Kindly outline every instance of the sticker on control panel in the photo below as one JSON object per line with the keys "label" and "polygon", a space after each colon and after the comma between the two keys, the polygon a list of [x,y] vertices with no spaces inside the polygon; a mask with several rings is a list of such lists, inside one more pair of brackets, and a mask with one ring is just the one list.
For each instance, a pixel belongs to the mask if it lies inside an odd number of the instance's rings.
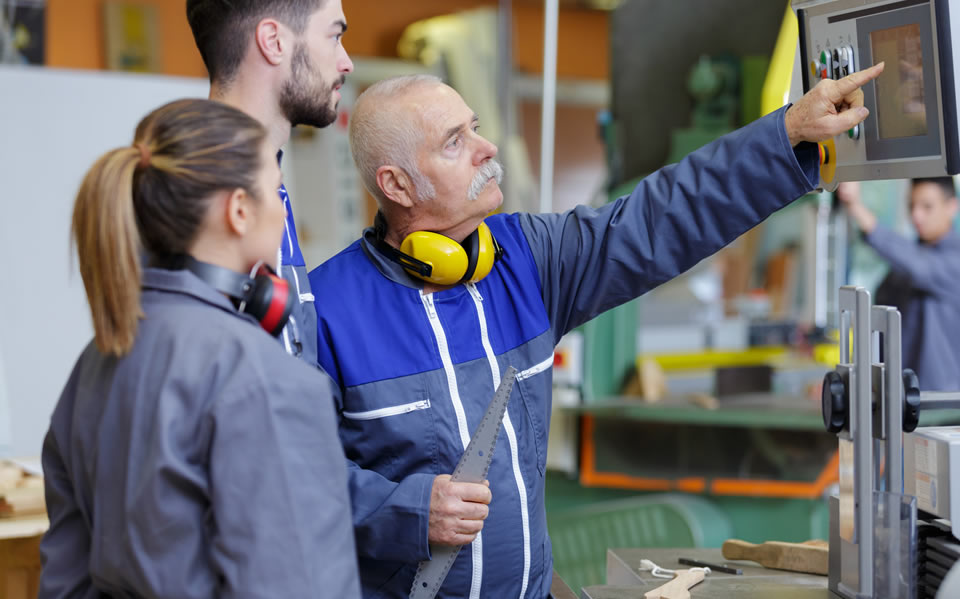
{"label": "sticker on control panel", "polygon": [[930,474],[937,474],[937,447],[935,443],[925,439],[917,439],[915,443],[915,468],[918,472],[922,472]]}
{"label": "sticker on control panel", "polygon": [[917,507],[920,509],[935,513],[937,506],[937,480],[935,476],[931,476],[924,474],[916,473],[916,485]]}

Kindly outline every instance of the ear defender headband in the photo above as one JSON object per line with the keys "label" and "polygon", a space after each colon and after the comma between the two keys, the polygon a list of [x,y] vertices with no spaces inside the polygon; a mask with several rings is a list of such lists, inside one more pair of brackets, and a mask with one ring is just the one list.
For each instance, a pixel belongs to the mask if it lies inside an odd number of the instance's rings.
{"label": "ear defender headband", "polygon": [[233,299],[239,311],[253,316],[267,332],[273,336],[278,336],[288,321],[294,305],[294,295],[290,292],[289,282],[279,276],[269,266],[263,265],[259,267],[255,276],[250,276],[225,268],[197,260],[187,255],[182,266],[216,289]]}
{"label": "ear defender headband", "polygon": [[404,267],[409,274],[425,281],[439,285],[453,285],[465,282],[478,282],[488,275],[492,269],[495,261],[503,255],[503,249],[496,241],[487,225],[483,223],[461,243],[441,234],[427,231],[416,231],[406,236],[399,250],[384,242],[385,226],[382,216],[378,213],[376,226],[378,247],[388,258]]}

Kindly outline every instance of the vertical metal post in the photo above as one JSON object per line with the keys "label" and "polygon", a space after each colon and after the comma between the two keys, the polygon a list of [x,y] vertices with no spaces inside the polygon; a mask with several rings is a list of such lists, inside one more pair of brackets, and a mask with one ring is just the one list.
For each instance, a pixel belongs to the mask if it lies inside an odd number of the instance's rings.
{"label": "vertical metal post", "polygon": [[[886,491],[902,499],[903,487],[903,463],[902,444],[904,393],[902,376],[901,315],[897,309],[890,307],[882,307],[886,314],[886,330],[884,334],[884,348],[886,407],[886,439],[885,452],[886,469],[885,473]],[[900,545],[900,509],[895,513],[891,513],[892,506],[888,503],[885,515],[890,523],[890,527],[894,532],[890,534],[887,552],[888,556],[900,556],[902,552]],[[890,576],[890,581],[898,581],[901,576]],[[902,508],[898,503],[897,508]]]}
{"label": "vertical metal post", "polygon": [[553,183],[556,97],[556,65],[558,18],[559,9],[558,0],[545,0],[544,56],[543,61],[543,80],[540,177],[540,201],[539,212],[544,213],[553,211]]}
{"label": "vertical metal post", "polygon": [[902,453],[903,409],[904,403],[902,373],[901,332],[901,315],[895,308],[876,305],[873,309],[874,317],[874,327],[882,331],[884,340],[883,347],[885,371],[885,402],[882,407],[885,411],[885,460],[886,464],[885,475],[886,490],[891,493],[903,493],[902,462]]}
{"label": "vertical metal post", "polygon": [[855,288],[854,330],[854,354],[853,359],[856,375],[851,393],[852,397],[851,416],[856,423],[856,429],[851,423],[851,433],[853,437],[856,468],[856,480],[855,500],[857,535],[859,551],[859,593],[870,597],[873,593],[873,480],[872,392],[871,358],[870,294],[862,288]]}
{"label": "vertical metal post", "polygon": [[[873,558],[874,552],[873,517],[874,467],[873,460],[871,339],[872,341],[870,294],[861,287],[843,286],[839,291],[839,309],[842,316],[844,312],[852,313],[853,341],[852,369],[849,378],[850,392],[849,437],[853,444],[854,461],[854,522],[855,528],[852,541],[857,547],[857,593],[870,598],[873,593]],[[841,328],[841,360],[849,351],[846,340],[849,330]]]}
{"label": "vertical metal post", "polygon": [[838,312],[840,324],[839,322],[840,337],[839,342],[840,364],[849,364],[852,362],[851,357],[850,339],[851,325],[851,318],[850,313],[841,308]]}
{"label": "vertical metal post", "polygon": [[497,141],[501,151],[509,152],[508,146],[509,140],[514,131],[514,116],[515,105],[513,91],[513,66],[512,49],[513,29],[512,0],[499,0],[498,15],[498,44],[497,57],[498,61],[497,74],[499,94],[498,98],[501,130],[500,137]]}

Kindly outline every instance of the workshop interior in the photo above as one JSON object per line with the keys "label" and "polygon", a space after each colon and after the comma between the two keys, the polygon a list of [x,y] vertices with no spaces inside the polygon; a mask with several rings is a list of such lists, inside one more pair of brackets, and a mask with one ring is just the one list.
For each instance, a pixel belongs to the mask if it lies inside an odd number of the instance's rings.
{"label": "workshop interior", "polygon": [[[686,597],[909,599],[960,597],[960,295],[960,225],[954,181],[960,170],[960,0],[341,0],[349,28],[342,41],[354,65],[341,87],[338,117],[328,128],[295,127],[283,151],[283,182],[295,203],[296,230],[308,270],[339,254],[373,225],[379,209],[351,155],[349,125],[356,98],[377,81],[397,75],[431,75],[453,88],[479,117],[479,133],[496,145],[503,169],[501,213],[564,213],[581,206],[599,210],[704,146],[796,101],[826,80],[841,81],[883,61],[884,73],[862,87],[867,118],[840,135],[815,143],[820,177],[814,189],[685,272],[577,327],[561,337],[552,357],[552,405],[548,407],[544,499],[555,577],[553,597],[595,599]],[[209,81],[179,0],[0,0],[0,179],[5,187],[0,243],[9,268],[0,293],[0,582],[8,598],[36,597],[42,570],[39,545],[49,526],[41,452],[59,396],[94,330],[70,236],[73,204],[84,173],[100,154],[126,143],[142,115],[171,99],[208,96]],[[508,443],[501,404],[490,443]],[[313,289],[318,302],[337,289]]]}

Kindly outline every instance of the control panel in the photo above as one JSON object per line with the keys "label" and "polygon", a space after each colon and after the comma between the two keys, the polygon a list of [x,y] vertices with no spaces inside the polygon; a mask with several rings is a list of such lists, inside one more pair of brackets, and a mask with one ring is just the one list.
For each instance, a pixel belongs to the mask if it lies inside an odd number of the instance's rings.
{"label": "control panel", "polygon": [[793,0],[799,23],[801,69],[804,93],[824,79],[838,80],[856,71],[884,62],[884,72],[875,80],[864,86],[864,103],[871,113],[864,122],[821,145],[821,187],[831,191],[842,181],[940,176],[960,173],[960,151],[957,110],[957,78],[954,71],[957,60],[954,36],[960,36],[960,0]]}

